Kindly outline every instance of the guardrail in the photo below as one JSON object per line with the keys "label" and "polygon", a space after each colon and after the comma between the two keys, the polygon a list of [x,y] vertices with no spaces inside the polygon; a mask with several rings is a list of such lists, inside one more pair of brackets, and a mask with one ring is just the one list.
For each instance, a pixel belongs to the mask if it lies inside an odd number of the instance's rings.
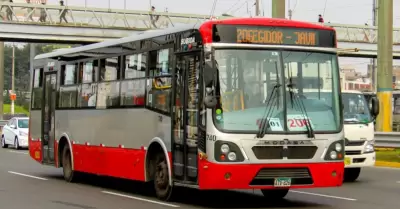
{"label": "guardrail", "polygon": [[387,147],[396,148],[400,148],[400,133],[396,132],[375,132],[375,146],[378,147]]}

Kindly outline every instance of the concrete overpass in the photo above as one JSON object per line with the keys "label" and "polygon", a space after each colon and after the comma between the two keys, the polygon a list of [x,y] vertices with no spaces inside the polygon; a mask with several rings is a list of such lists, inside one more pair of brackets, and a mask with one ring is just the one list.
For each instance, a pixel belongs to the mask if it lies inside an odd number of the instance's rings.
{"label": "concrete overpass", "polygon": [[[4,20],[0,22],[0,41],[42,42],[67,42],[71,43],[90,42],[97,42],[110,39],[125,37],[133,34],[137,31],[141,31],[150,29],[172,27],[184,23],[202,22],[210,19],[210,15],[205,15],[174,13],[160,12],[152,13],[148,11],[94,8],[90,8],[67,6],[32,4],[3,2],[0,2],[0,13]],[[363,44],[363,46],[358,48],[367,48],[377,44],[377,28],[372,26],[348,25],[344,24],[326,23],[325,25],[336,28],[338,41],[341,47],[345,47],[349,44]],[[393,39],[394,45],[400,46],[400,27],[393,30]],[[64,22],[60,23],[60,11],[68,11],[66,18],[68,23]],[[41,10],[46,13],[47,17],[45,22],[39,22]],[[8,20],[6,14],[11,11],[12,20]],[[214,17],[220,19],[231,18],[226,16]],[[369,46],[364,44],[372,44]]]}

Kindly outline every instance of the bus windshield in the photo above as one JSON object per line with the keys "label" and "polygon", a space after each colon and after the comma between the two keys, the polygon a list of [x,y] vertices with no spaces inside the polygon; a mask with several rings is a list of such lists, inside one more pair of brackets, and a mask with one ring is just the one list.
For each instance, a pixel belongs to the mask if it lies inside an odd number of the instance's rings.
{"label": "bus windshield", "polygon": [[[217,93],[220,103],[214,111],[214,122],[218,129],[229,132],[260,132],[260,121],[267,120],[269,125],[266,132],[306,132],[310,127],[316,132],[327,132],[338,131],[342,122],[341,118],[339,100],[339,72],[336,54],[315,52],[274,50],[255,50],[220,49],[215,51],[216,66],[218,70],[219,80],[217,87]],[[306,90],[319,92],[323,90],[330,100],[325,101],[306,96]]]}
{"label": "bus windshield", "polygon": [[[342,97],[344,117],[344,123],[347,124],[352,124],[369,123],[373,121],[373,117],[371,115],[367,100],[366,99],[363,94],[359,93],[342,93]],[[315,98],[320,100],[327,101],[331,99],[329,95],[324,92],[320,92],[318,93],[312,92],[314,93],[309,93],[309,95]]]}

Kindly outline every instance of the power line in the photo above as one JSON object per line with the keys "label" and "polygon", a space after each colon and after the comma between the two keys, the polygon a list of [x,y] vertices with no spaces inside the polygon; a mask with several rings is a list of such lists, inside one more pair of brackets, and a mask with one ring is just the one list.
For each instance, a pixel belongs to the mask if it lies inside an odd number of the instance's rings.
{"label": "power line", "polygon": [[210,19],[213,15],[215,11],[216,5],[216,4],[218,0],[214,0],[214,2],[211,10],[210,17]]}
{"label": "power line", "polygon": [[241,1],[243,0],[239,0],[235,2],[229,9],[224,12],[226,14],[232,9]]}
{"label": "power line", "polygon": [[323,13],[323,17],[325,14],[325,13],[327,5],[328,0],[325,0],[325,3]]}
{"label": "power line", "polygon": [[242,2],[244,3],[240,5],[237,9],[232,12],[232,14],[236,12],[240,9],[247,3],[248,3],[249,0],[244,1],[246,2]]}

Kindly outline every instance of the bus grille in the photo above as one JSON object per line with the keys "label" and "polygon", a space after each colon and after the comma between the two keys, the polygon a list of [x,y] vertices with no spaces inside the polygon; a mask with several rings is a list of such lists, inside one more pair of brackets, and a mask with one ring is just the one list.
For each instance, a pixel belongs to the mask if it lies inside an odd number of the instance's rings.
{"label": "bus grille", "polygon": [[262,168],[257,174],[251,182],[250,185],[255,186],[261,186],[259,185],[268,186],[273,186],[275,178],[285,177],[286,178],[291,178],[291,185],[308,185],[313,184],[313,181],[310,173],[308,169],[309,168]]}
{"label": "bus grille", "polygon": [[361,155],[361,151],[359,150],[354,150],[350,151],[345,151],[345,155]]}
{"label": "bus grille", "polygon": [[286,151],[284,151],[283,146],[254,146],[252,149],[257,159],[263,160],[270,159],[282,159],[287,156],[287,159],[312,159],[314,156],[317,150],[317,146],[289,146]]}
{"label": "bus grille", "polygon": [[365,141],[349,141],[347,145],[346,143],[346,146],[360,146],[364,145]]}

